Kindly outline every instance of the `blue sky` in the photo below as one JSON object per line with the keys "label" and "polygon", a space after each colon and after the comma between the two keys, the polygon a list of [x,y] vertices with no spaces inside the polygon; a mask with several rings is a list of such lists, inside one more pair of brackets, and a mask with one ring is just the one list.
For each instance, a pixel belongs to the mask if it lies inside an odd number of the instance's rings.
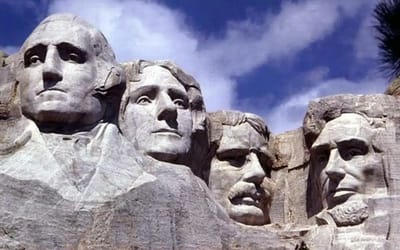
{"label": "blue sky", "polygon": [[309,101],[322,96],[341,93],[365,94],[370,93],[382,93],[388,84],[388,80],[378,71],[377,43],[374,36],[372,11],[376,0],[201,0],[167,0],[161,1],[125,0],[0,0],[0,49],[12,53],[16,51],[37,24],[47,15],[58,12],[69,12],[79,15],[100,29],[109,40],[120,62],[136,59],[171,59],[196,78],[201,85],[208,112],[220,109],[234,109],[255,113],[263,117],[273,133],[279,133],[300,127]]}

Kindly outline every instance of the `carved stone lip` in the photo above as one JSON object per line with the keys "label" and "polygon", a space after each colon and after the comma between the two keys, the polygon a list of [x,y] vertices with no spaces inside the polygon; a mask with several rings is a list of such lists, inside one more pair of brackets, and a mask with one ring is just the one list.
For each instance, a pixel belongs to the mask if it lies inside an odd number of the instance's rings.
{"label": "carved stone lip", "polygon": [[261,197],[254,197],[254,195],[249,195],[247,196],[238,196],[232,199],[231,198],[231,203],[235,205],[243,205],[252,206],[261,207],[262,200]]}
{"label": "carved stone lip", "polygon": [[354,188],[339,188],[329,192],[326,197],[328,201],[332,202],[335,204],[343,203],[345,201],[350,197],[358,193]]}
{"label": "carved stone lip", "polygon": [[228,198],[233,205],[246,205],[259,207],[263,206],[261,204],[267,199],[266,194],[265,192],[264,192],[258,187],[253,183],[243,182],[238,182],[231,188],[229,194],[228,193]]}
{"label": "carved stone lip", "polygon": [[264,197],[261,193],[256,191],[252,192],[247,192],[247,191],[245,192],[238,192],[237,194],[233,195],[231,199],[230,199],[233,204],[237,203],[244,204],[252,205],[254,204],[249,204],[247,203],[252,203],[257,204],[262,201]]}
{"label": "carved stone lip", "polygon": [[338,193],[358,193],[356,192],[358,191],[353,188],[337,188],[333,190],[331,190],[329,191],[328,196],[332,195],[330,196],[332,196]]}
{"label": "carved stone lip", "polygon": [[37,95],[41,95],[39,94],[49,91],[56,91],[66,93],[66,91],[62,89],[58,88],[48,88],[44,89],[38,92]]}
{"label": "carved stone lip", "polygon": [[162,129],[158,129],[152,132],[152,133],[157,134],[172,134],[176,135],[180,137],[183,136],[177,131],[179,130],[174,129],[160,128]]}

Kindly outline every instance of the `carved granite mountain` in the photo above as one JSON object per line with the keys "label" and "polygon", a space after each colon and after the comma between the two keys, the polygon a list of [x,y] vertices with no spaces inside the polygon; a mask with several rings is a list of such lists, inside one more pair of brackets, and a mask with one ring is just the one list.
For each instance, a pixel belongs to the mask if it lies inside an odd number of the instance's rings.
{"label": "carved granite mountain", "polygon": [[[399,209],[398,169],[399,153],[398,134],[400,113],[398,112],[399,100],[392,96],[379,94],[375,95],[340,95],[327,97],[311,102],[305,117],[303,127],[304,137],[300,136],[300,130],[275,136],[275,146],[280,164],[283,168],[279,169],[277,175],[277,184],[282,183],[286,212],[282,221],[286,223],[314,224],[306,236],[306,245],[311,249],[395,249],[400,239],[397,220]],[[293,144],[292,138],[298,133],[297,139]]]}
{"label": "carved granite mountain", "polygon": [[[207,167],[207,156],[195,152],[207,153],[207,138],[197,141],[200,136],[207,136],[205,111],[198,82],[170,62],[160,64],[149,62],[151,71],[144,70],[144,81],[130,83],[130,71],[125,71],[115,60],[114,54],[103,34],[84,20],[70,14],[57,14],[44,19],[27,39],[17,54],[10,56],[9,64],[2,68],[1,88],[0,151],[0,187],[2,194],[0,201],[0,247],[11,249],[221,249],[247,248],[258,249],[291,249],[300,244],[299,231],[289,232],[291,240],[279,226],[257,227],[245,227],[235,223],[213,197],[205,182],[193,173],[200,175],[192,163]],[[126,88],[126,78],[129,82],[127,107],[130,115],[127,126],[118,127],[120,103]],[[146,113],[147,105],[157,99],[157,113]],[[145,143],[153,134],[155,140],[149,144]],[[204,144],[204,148],[193,151],[190,147],[197,147]],[[203,162],[192,160],[203,155]]]}
{"label": "carved granite mountain", "polygon": [[235,111],[206,112],[199,82],[171,61],[134,60],[121,64],[116,61],[112,48],[102,33],[81,18],[68,14],[56,14],[42,20],[15,55],[0,55],[0,227],[0,248],[5,249],[395,249],[400,241],[400,177],[399,158],[400,100],[390,95],[341,95],[322,98],[310,103],[302,128],[279,135],[271,135],[264,121],[257,115]]}

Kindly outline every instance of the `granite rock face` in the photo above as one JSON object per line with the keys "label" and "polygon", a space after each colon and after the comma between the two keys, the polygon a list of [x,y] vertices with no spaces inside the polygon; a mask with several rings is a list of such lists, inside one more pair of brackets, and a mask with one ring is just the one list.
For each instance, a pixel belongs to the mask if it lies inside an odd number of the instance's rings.
{"label": "granite rock face", "polygon": [[286,224],[291,223],[303,225],[309,224],[307,215],[305,202],[306,198],[306,186],[308,173],[309,159],[308,151],[306,149],[302,129],[300,128],[296,130],[277,135],[272,135],[270,143],[270,147],[273,151],[275,155],[275,164],[273,164],[274,168],[272,172],[272,176],[276,183],[276,190],[272,204],[271,213],[271,218],[272,222]]}
{"label": "granite rock face", "polygon": [[[398,110],[399,100],[393,96],[381,95],[341,95],[323,98],[310,104],[304,122],[304,132],[306,144],[311,151],[311,156],[307,194],[307,212],[309,216],[315,217],[319,227],[309,232],[314,240],[327,230],[332,232],[329,242],[332,249],[376,248],[392,249],[399,242],[397,226],[392,218],[398,214],[398,162],[399,148],[398,144],[399,114]],[[311,245],[322,244],[314,241]],[[321,186],[324,180],[325,184]]]}
{"label": "granite rock face", "polygon": [[271,135],[264,121],[257,115],[235,111],[206,112],[199,83],[174,63],[167,61],[134,60],[121,64],[116,62],[113,51],[102,33],[79,17],[67,14],[56,14],[45,19],[29,36],[18,53],[8,56],[0,53],[0,193],[0,248],[5,249],[395,249],[400,242],[400,181],[399,158],[400,100],[390,95],[340,95],[323,98],[310,102],[302,128],[277,135]]}
{"label": "granite rock face", "polygon": [[248,225],[262,225],[271,223],[270,214],[271,201],[274,194],[275,184],[271,178],[271,174],[273,163],[272,155],[268,148],[269,131],[261,118],[253,114],[230,111],[222,111],[209,114],[210,121],[210,136],[212,147],[210,151],[213,156],[211,160],[208,181],[208,185],[218,202],[223,205],[229,216],[236,221]]}

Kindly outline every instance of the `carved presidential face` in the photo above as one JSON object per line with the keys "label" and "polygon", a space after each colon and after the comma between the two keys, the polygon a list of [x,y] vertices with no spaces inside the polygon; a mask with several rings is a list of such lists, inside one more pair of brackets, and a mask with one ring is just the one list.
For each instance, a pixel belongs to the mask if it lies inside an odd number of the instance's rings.
{"label": "carved presidential face", "polygon": [[94,49],[90,42],[90,37],[88,31],[80,25],[75,25],[65,21],[53,21],[41,25],[34,31],[25,43],[22,51],[24,58],[24,68],[20,74],[19,81],[20,81],[21,101],[22,110],[25,115],[40,123],[49,123],[58,122],[70,124],[80,123],[81,124],[91,124],[101,119],[104,114],[104,108],[100,101],[93,95],[95,86],[96,72],[96,57]]}
{"label": "carved presidential face", "polygon": [[359,114],[348,114],[342,114],[340,117],[328,122],[312,146],[311,150],[312,162],[317,176],[324,207],[331,208],[348,201],[360,198],[359,194],[364,194],[370,192],[373,188],[375,176],[381,166],[380,156],[373,151],[372,142],[374,132],[367,120]]}
{"label": "carved presidential face", "polygon": [[219,147],[211,162],[211,166],[209,178],[209,187],[216,198],[225,208],[231,218],[241,223],[252,225],[260,225],[270,223],[269,212],[272,195],[272,182],[270,178],[271,162],[270,154],[268,152],[266,139],[261,135],[247,123],[244,123],[236,126],[231,126],[223,125],[223,133]]}
{"label": "carved presidential face", "polygon": [[159,66],[149,66],[144,68],[140,82],[135,82],[130,86],[129,99],[124,115],[121,128],[128,139],[136,143],[137,149],[161,161],[175,162],[177,158],[188,153],[191,144],[192,124],[192,117],[187,93],[183,85],[166,69]]}

